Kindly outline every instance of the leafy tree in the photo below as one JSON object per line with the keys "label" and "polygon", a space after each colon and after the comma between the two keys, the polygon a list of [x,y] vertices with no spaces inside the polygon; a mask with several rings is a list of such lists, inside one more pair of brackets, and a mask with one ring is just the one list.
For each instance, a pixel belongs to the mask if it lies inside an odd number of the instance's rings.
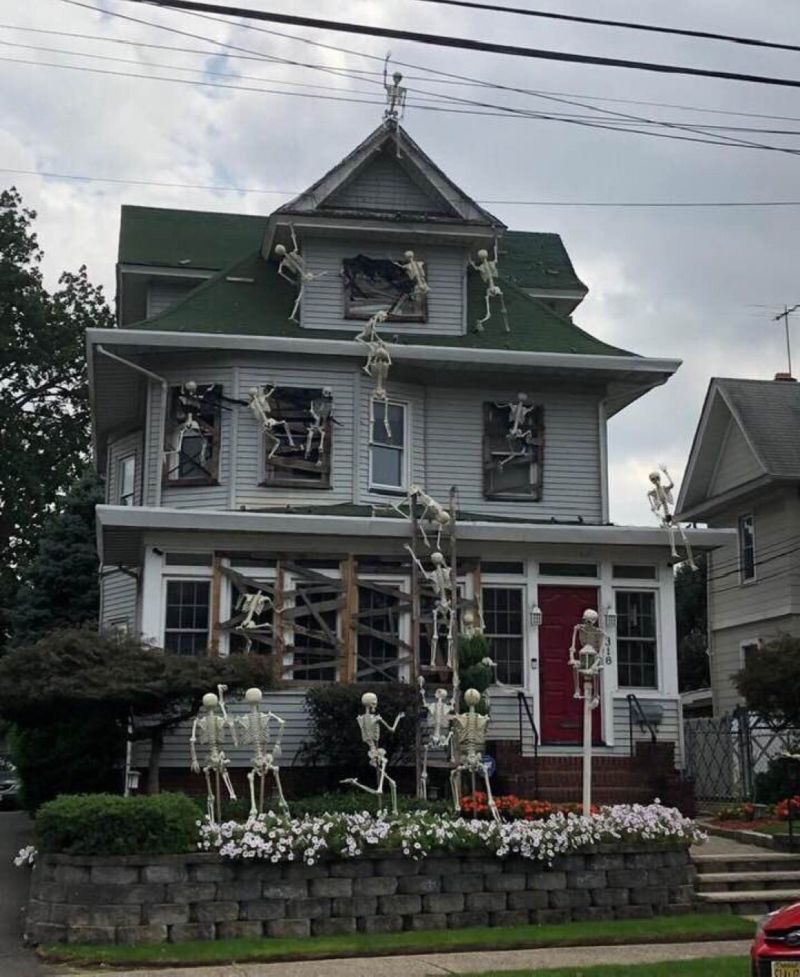
{"label": "leafy tree", "polygon": [[35,642],[54,629],[97,623],[99,601],[98,564],[95,536],[94,506],[103,500],[102,484],[93,469],[88,469],[60,502],[59,509],[45,520],[36,555],[22,572],[22,584],[18,590],[11,617],[12,628],[11,643],[15,645]]}
{"label": "leafy tree", "polygon": [[749,709],[770,721],[796,728],[800,728],[800,647],[800,638],[785,634],[768,643],[749,656],[745,665],[734,677],[736,687]]}
{"label": "leafy tree", "polygon": [[113,317],[100,288],[90,284],[85,267],[61,275],[55,292],[45,289],[40,265],[43,254],[32,227],[37,214],[23,206],[21,196],[14,188],[0,192],[0,453],[4,462],[0,468],[0,641],[7,632],[9,608],[18,585],[18,571],[35,553],[44,519],[53,508],[58,494],[75,481],[85,467],[90,445],[89,418],[90,413],[83,337],[86,327],[113,327]]}
{"label": "leafy tree", "polygon": [[682,692],[710,686],[710,674],[708,654],[707,615],[707,561],[704,553],[696,557],[697,570],[692,570],[686,562],[678,567],[675,578],[676,616],[678,653],[679,687]]}
{"label": "leafy tree", "polygon": [[[267,689],[272,685],[271,662],[263,656],[208,657],[198,658],[182,657],[156,649],[127,634],[101,633],[87,628],[56,631],[30,646],[18,647],[0,659],[0,717],[12,721],[18,730],[47,749],[49,740],[44,730],[50,727],[54,736],[66,727],[80,728],[88,719],[105,729],[105,735],[116,742],[149,740],[151,747],[147,792],[158,793],[158,769],[165,731],[193,716],[200,707],[202,696],[222,682],[232,693],[254,685]],[[79,774],[84,755],[92,757],[93,745],[74,755],[77,774],[70,784],[71,794],[87,789]],[[37,788],[40,799],[56,794]],[[68,760],[62,756],[61,764],[68,767]],[[99,743],[98,725],[93,733]],[[25,771],[21,766],[21,776],[25,784]]]}

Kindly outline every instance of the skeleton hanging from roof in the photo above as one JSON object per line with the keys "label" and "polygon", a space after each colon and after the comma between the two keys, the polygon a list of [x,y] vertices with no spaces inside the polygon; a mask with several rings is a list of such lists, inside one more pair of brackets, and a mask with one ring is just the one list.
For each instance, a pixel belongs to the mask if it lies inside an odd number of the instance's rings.
{"label": "skeleton hanging from roof", "polygon": [[409,545],[405,544],[405,548],[425,580],[431,585],[436,599],[433,610],[433,626],[431,644],[430,668],[436,667],[436,663],[441,627],[446,628],[446,667],[453,668],[453,643],[455,620],[453,595],[454,589],[452,574],[443,554],[437,550],[431,553],[430,558],[433,567],[431,571],[426,570]]}
{"label": "skeleton hanging from roof", "polygon": [[427,769],[429,750],[448,750],[453,734],[451,725],[455,714],[455,690],[451,692],[449,698],[447,690],[443,688],[436,689],[433,701],[428,700],[425,693],[425,680],[421,675],[418,680],[422,708],[427,712],[427,724],[426,733],[423,740],[423,750],[422,769],[420,778],[422,799],[427,801],[427,788],[428,774]]}
{"label": "skeleton hanging from roof", "polygon": [[323,387],[320,397],[312,398],[309,406],[312,422],[307,428],[304,456],[307,460],[312,452],[315,438],[317,441],[317,465],[322,466],[328,424],[331,420],[333,408],[333,395],[330,387]]}
{"label": "skeleton hanging from roof", "polygon": [[418,526],[426,545],[430,550],[431,546],[423,524],[427,521],[434,523],[437,529],[436,544],[436,549],[440,550],[442,530],[450,525],[451,517],[442,505],[416,485],[412,485],[409,490],[409,507],[410,511],[415,502],[422,506],[422,510],[418,517]]}
{"label": "skeleton hanging from roof", "polygon": [[373,399],[382,402],[384,406],[384,426],[387,436],[391,439],[391,427],[389,421],[389,404],[386,383],[392,362],[388,346],[377,332],[377,326],[386,322],[389,315],[388,310],[380,310],[369,318],[363,330],[355,336],[355,341],[367,347],[367,360],[363,367],[364,372],[375,380],[375,388],[373,392]]}
{"label": "skeleton hanging from roof", "polygon": [[[661,465],[658,471],[650,472],[649,479],[653,486],[647,493],[649,503],[652,511],[659,519],[662,528],[667,531],[671,550],[671,555],[676,558],[680,558],[676,545],[676,533],[680,534],[686,553],[687,561],[693,570],[697,569],[693,556],[691,545],[683,526],[674,519],[673,507],[674,503],[672,492],[674,484],[665,466]],[[662,472],[667,484],[662,481],[662,476]]]}
{"label": "skeleton hanging from roof", "polygon": [[294,227],[290,225],[290,230],[292,242],[292,250],[288,251],[283,244],[276,245],[273,252],[280,260],[278,268],[278,274],[299,289],[289,319],[298,323],[297,314],[306,284],[316,279],[324,276],[327,272],[315,273],[307,269],[304,258],[300,253]]}
{"label": "skeleton hanging from roof", "polygon": [[245,638],[245,655],[250,653],[254,636],[261,634],[272,634],[273,629],[271,623],[258,620],[265,613],[274,609],[273,601],[268,595],[258,589],[254,592],[241,593],[236,605],[236,611],[244,615],[243,619],[239,622],[233,630]]}
{"label": "skeleton hanging from roof", "polygon": [[503,293],[497,283],[498,275],[498,247],[497,240],[494,241],[493,256],[490,260],[488,250],[480,249],[477,253],[477,261],[469,260],[471,267],[477,271],[486,287],[485,298],[485,315],[476,321],[476,328],[477,332],[483,332],[483,325],[492,317],[491,300],[499,298],[501,314],[503,318],[505,331],[510,333],[510,328]]}
{"label": "skeleton hanging from roof", "polygon": [[416,259],[414,251],[408,249],[404,254],[404,262],[395,262],[399,267],[403,268],[413,285],[412,297],[415,299],[422,295],[427,295],[430,289],[427,280],[424,264],[425,263]]}
{"label": "skeleton hanging from roof", "polygon": [[251,387],[248,392],[249,396],[249,407],[261,425],[266,437],[268,451],[267,458],[271,459],[282,445],[282,441],[275,432],[281,428],[289,446],[294,449],[295,445],[289,423],[284,419],[274,417],[275,404],[273,397],[276,389],[274,385],[267,384],[263,387]]}

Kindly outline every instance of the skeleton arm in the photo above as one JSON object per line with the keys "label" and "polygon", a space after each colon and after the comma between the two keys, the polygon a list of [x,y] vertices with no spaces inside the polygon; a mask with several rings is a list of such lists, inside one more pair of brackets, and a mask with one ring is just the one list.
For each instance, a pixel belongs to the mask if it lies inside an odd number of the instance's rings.
{"label": "skeleton arm", "polygon": [[224,694],[228,689],[228,685],[218,684],[217,688],[219,701],[220,710],[223,719],[224,727],[228,727],[231,731],[232,739],[234,746],[238,746],[238,742],[235,723],[229,718],[225,705],[224,698]]}
{"label": "skeleton arm", "polygon": [[297,278],[294,276],[287,273],[284,269],[286,263],[286,259],[283,259],[279,265],[278,270],[278,275],[294,285],[297,284]]}
{"label": "skeleton arm", "polygon": [[386,730],[392,733],[396,732],[399,723],[405,716],[404,711],[397,714],[392,725],[390,725],[380,716],[376,717],[378,722],[383,725]]}
{"label": "skeleton arm", "polygon": [[571,644],[569,649],[570,657],[570,661],[572,664],[575,660],[575,656],[577,651],[576,642],[577,636],[580,629],[580,625],[575,625],[573,629],[572,638]]}
{"label": "skeleton arm", "polygon": [[664,465],[660,465],[659,470],[663,473],[668,484],[664,486],[665,490],[669,493],[674,488],[674,484],[669,473],[667,469]]}
{"label": "skeleton arm", "polygon": [[299,253],[299,247],[294,226],[290,224],[290,232],[292,241],[293,249],[293,253]]}
{"label": "skeleton arm", "polygon": [[199,717],[195,716],[192,726],[192,728],[190,739],[191,770],[195,773],[200,773],[200,768],[196,750],[197,736],[197,732]]}
{"label": "skeleton arm", "polygon": [[406,549],[420,572],[426,580],[430,580],[432,575],[426,570],[409,545],[405,544],[404,548]]}
{"label": "skeleton arm", "polygon": [[278,731],[272,751],[273,755],[278,756],[281,754],[281,742],[285,731],[286,721],[271,711],[266,712],[266,718],[269,720],[275,720],[278,724]]}

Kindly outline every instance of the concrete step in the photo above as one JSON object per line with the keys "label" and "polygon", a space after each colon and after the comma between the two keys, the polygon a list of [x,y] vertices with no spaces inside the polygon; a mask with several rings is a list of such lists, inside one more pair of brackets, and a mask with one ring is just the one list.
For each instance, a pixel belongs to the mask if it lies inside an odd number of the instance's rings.
{"label": "concrete step", "polygon": [[760,915],[800,901],[800,886],[794,888],[778,889],[758,889],[736,892],[702,892],[697,894],[698,908],[708,912],[729,912],[739,915]]}
{"label": "concrete step", "polygon": [[761,890],[785,890],[792,887],[797,887],[800,892],[800,871],[761,871],[749,872],[708,872],[698,875],[697,883],[699,891],[705,893],[716,893]]}
{"label": "concrete step", "polygon": [[715,874],[724,873],[775,872],[800,871],[800,854],[769,852],[761,853],[748,853],[744,855],[722,854],[701,854],[693,855],[693,862],[700,876],[710,873]]}

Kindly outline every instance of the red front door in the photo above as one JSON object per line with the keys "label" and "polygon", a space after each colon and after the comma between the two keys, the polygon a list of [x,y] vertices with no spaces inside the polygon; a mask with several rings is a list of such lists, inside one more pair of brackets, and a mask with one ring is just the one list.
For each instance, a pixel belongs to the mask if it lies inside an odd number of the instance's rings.
{"label": "red front door", "polygon": [[[541,737],[544,744],[576,744],[582,742],[582,701],[574,698],[573,672],[568,663],[569,650],[574,626],[580,621],[583,611],[588,608],[597,609],[597,589],[592,587],[538,586],[538,603],[542,613],[542,623],[539,629],[539,688]],[[600,706],[592,712],[593,742],[600,743]]]}

